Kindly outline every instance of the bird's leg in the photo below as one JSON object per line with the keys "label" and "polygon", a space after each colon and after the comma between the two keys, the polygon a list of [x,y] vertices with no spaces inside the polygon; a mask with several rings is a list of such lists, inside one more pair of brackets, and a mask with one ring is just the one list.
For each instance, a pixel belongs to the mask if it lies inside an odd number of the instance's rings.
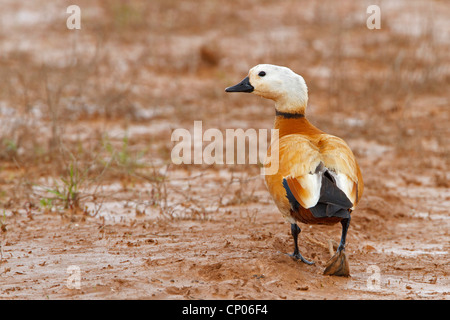
{"label": "bird's leg", "polygon": [[315,263],[307,260],[300,254],[298,246],[298,236],[301,231],[297,224],[293,223],[291,225],[291,233],[293,237],[294,241],[295,249],[294,247],[294,252],[292,255],[288,255],[298,260],[300,260],[305,263],[309,265],[311,265]]}
{"label": "bird's leg", "polygon": [[328,275],[345,276],[350,276],[349,266],[347,258],[345,254],[345,245],[347,233],[350,223],[350,218],[346,218],[341,220],[342,230],[341,240],[337,251],[332,258],[328,261],[325,269],[324,274]]}
{"label": "bird's leg", "polygon": [[347,218],[342,220],[341,219],[342,231],[340,244],[337,251],[338,252],[345,250],[345,245],[347,233],[350,223],[351,218]]}

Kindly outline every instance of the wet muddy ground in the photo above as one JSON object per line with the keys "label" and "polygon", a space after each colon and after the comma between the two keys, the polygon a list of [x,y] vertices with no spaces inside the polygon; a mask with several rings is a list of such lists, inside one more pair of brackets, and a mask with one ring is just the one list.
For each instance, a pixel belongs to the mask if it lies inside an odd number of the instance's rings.
{"label": "wet muddy ground", "polygon": [[[253,188],[252,198],[243,205],[235,204],[231,197],[221,200],[225,203],[221,208],[200,214],[175,214],[170,218],[162,217],[148,209],[139,210],[135,205],[119,200],[104,209],[110,216],[89,217],[85,216],[62,216],[55,214],[35,214],[31,217],[17,216],[7,219],[7,231],[2,244],[1,276],[3,298],[49,299],[125,299],[129,298],[158,299],[439,299],[448,299],[450,282],[448,272],[449,230],[448,208],[450,195],[448,188],[425,185],[397,187],[384,186],[388,191],[381,193],[368,190],[358,209],[354,213],[348,239],[347,251],[351,269],[351,278],[322,276],[324,266],[329,257],[329,239],[339,240],[340,226],[302,226],[300,249],[304,256],[315,261],[315,265],[309,266],[293,260],[283,253],[291,253],[293,246],[288,224],[281,219],[259,178],[247,183],[247,188]],[[217,172],[211,171],[196,179],[200,185],[190,191],[194,195],[204,191],[202,184],[217,179]],[[369,187],[378,182],[373,170],[384,168],[365,169]],[[147,187],[135,186],[135,190]]]}
{"label": "wet muddy ground", "polygon": [[[0,75],[3,82],[0,91],[0,214],[0,299],[449,299],[450,202],[449,87],[450,83],[448,21],[449,6],[443,1],[415,1],[412,7],[400,1],[382,6],[383,22],[381,31],[367,31],[365,6],[348,0],[328,11],[333,2],[264,1],[248,1],[246,9],[232,1],[226,8],[213,1],[199,1],[105,2],[79,1],[83,14],[82,31],[76,36],[65,28],[66,6],[23,4],[5,1],[0,20]],[[339,241],[340,227],[301,225],[300,252],[316,264],[309,266],[285,256],[294,250],[289,224],[285,222],[270,199],[257,165],[175,165],[170,162],[171,132],[178,127],[192,130],[195,120],[203,120],[203,128],[270,129],[273,123],[273,104],[253,96],[228,96],[222,90],[243,78],[250,67],[260,62],[287,65],[304,76],[309,87],[310,100],[307,115],[310,121],[324,131],[343,137],[356,154],[364,176],[365,194],[353,214],[346,245],[352,277],[344,278],[321,275],[330,254],[330,240]]]}

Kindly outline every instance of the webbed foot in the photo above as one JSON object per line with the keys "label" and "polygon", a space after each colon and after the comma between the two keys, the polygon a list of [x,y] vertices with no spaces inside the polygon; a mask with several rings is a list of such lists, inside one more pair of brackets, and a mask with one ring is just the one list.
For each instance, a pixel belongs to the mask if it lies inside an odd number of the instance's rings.
{"label": "webbed foot", "polygon": [[300,260],[304,263],[309,264],[307,265],[312,265],[315,263],[306,259],[298,252],[294,252],[293,254],[286,254],[289,256],[295,259],[296,260]]}
{"label": "webbed foot", "polygon": [[323,274],[326,275],[342,276],[346,277],[350,276],[350,273],[348,260],[344,250],[338,250],[328,262],[327,261],[326,267]]}

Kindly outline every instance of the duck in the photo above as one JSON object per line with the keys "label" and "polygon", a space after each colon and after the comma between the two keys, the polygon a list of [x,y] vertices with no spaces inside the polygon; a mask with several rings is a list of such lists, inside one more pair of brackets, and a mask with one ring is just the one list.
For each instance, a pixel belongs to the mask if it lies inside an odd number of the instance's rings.
{"label": "duck", "polygon": [[[278,170],[264,175],[267,188],[276,206],[290,226],[290,230],[294,243],[294,252],[287,255],[309,265],[315,264],[301,255],[297,241],[301,230],[298,223],[309,225],[313,224],[330,225],[341,224],[342,230],[340,242],[334,255],[326,262],[323,275],[350,276],[349,262],[345,253],[346,239],[351,220],[351,216],[362,196],[364,187],[361,171],[353,152],[344,140],[321,130],[308,121],[305,114],[308,102],[308,89],[304,78],[287,67],[268,64],[258,64],[249,70],[248,75],[239,83],[224,90],[229,93],[236,92],[252,93],[275,102],[275,115],[274,126],[279,137],[273,141],[268,149],[264,167],[271,167],[274,161],[278,161]],[[276,147],[278,152],[272,152]]]}

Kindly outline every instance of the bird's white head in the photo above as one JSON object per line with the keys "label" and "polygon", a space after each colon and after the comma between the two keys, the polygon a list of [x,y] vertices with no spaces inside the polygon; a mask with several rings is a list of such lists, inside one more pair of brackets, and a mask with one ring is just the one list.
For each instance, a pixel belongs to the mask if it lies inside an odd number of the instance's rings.
{"label": "bird's white head", "polygon": [[275,107],[277,111],[287,113],[304,114],[307,105],[308,97],[308,92],[306,84],[302,76],[295,73],[290,69],[285,67],[268,64],[260,64],[250,69],[248,76],[238,84],[232,87],[226,88],[226,92],[251,92],[264,98],[270,99],[275,101]]}

